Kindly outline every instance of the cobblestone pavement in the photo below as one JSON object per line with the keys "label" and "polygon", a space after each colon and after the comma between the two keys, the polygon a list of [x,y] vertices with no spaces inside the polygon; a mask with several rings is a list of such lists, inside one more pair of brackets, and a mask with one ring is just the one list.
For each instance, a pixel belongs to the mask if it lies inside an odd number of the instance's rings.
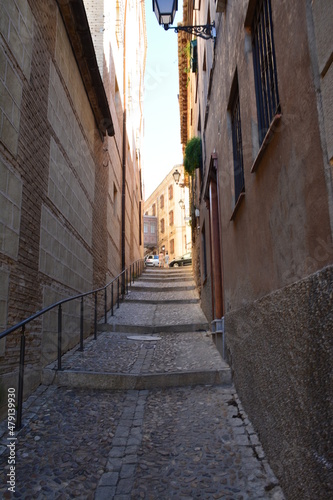
{"label": "cobblestone pavement", "polygon": [[[2,474],[0,497],[6,499],[14,498],[58,500],[75,498],[93,500],[158,500],[223,499],[230,500],[265,499],[282,500],[284,496],[268,463],[258,438],[242,407],[233,385],[209,385],[141,390],[116,391],[83,389],[41,385],[25,403],[23,410],[23,428],[15,434],[15,494],[8,491],[9,454],[7,421],[0,424],[0,467]],[[214,369],[221,361],[209,335],[205,332],[161,333],[155,336],[160,340],[129,340],[130,334],[106,332],[99,334],[98,341],[89,341],[84,353],[69,353],[64,361],[67,367],[89,371],[98,362],[103,370],[113,369],[123,372],[164,371],[167,377],[169,370],[199,369],[205,364]],[[138,366],[138,356],[144,344],[152,346],[147,350],[153,353],[148,364]],[[128,321],[137,313],[132,308]],[[111,354],[110,344],[117,349]]]}
{"label": "cobblestone pavement", "polygon": [[[65,370],[69,370],[120,373],[162,373],[182,371],[210,369],[218,369],[225,366],[211,339],[210,335],[204,332],[188,332],[177,334],[172,333],[146,336],[123,333],[104,332],[98,335],[97,340],[90,340],[83,352],[76,350],[63,358],[62,366]],[[143,364],[139,364],[142,358],[147,361]],[[192,356],[194,351],[197,356]],[[95,363],[98,356],[98,364]]]}

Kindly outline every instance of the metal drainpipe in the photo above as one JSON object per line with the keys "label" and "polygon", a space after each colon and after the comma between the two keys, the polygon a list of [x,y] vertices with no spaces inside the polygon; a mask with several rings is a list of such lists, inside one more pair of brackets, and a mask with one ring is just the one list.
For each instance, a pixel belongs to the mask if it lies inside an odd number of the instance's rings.
{"label": "metal drainpipe", "polygon": [[[126,0],[125,4],[124,15],[124,29],[123,62],[123,101],[124,105],[123,116],[123,132],[122,155],[122,228],[121,245],[122,267],[122,271],[126,270],[125,269],[126,261],[125,257],[126,253],[125,248],[125,240],[126,242],[125,233],[126,229],[125,225],[126,213],[126,104],[127,106],[126,99],[126,27],[127,5],[127,0]],[[125,284],[123,274],[122,285],[123,288]]]}

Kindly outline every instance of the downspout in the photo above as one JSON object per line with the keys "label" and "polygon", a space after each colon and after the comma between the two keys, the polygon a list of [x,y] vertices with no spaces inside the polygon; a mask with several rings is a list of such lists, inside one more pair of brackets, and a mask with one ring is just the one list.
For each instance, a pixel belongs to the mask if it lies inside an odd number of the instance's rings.
{"label": "downspout", "polygon": [[[125,1],[124,18],[124,28],[123,51],[123,103],[124,107],[123,114],[123,123],[122,164],[122,212],[121,247],[121,259],[122,271],[126,270],[125,269],[126,261],[125,257],[126,253],[125,249],[126,235],[125,218],[126,220],[126,144],[126,105],[127,107],[126,98],[126,26],[127,4],[127,0]],[[123,274],[123,287],[124,288],[125,281],[125,277]]]}

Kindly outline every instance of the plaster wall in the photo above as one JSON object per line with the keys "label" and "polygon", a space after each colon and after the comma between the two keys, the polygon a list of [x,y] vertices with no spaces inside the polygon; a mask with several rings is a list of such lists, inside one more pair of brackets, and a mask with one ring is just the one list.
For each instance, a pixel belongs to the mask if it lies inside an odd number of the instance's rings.
{"label": "plaster wall", "polygon": [[254,426],[258,430],[263,447],[268,455],[270,464],[280,480],[287,498],[296,499],[302,498],[307,499],[317,498],[328,500],[332,497],[333,486],[332,477],[332,454],[333,444],[331,428],[333,411],[332,394],[333,385],[332,370],[333,362],[332,323],[333,266],[329,266],[299,281],[274,292],[225,315],[225,326],[229,360],[233,369],[233,377],[240,397]]}
{"label": "plaster wall", "polygon": [[[221,257],[223,266],[225,331],[228,360],[232,367],[235,384],[245,407],[259,434],[268,458],[280,480],[287,498],[330,498],[332,494],[331,470],[333,465],[330,429],[333,415],[331,400],[332,387],[332,272],[333,254],[330,207],[330,177],[327,172],[327,153],[324,147],[321,125],[324,118],[327,132],[327,117],[331,115],[325,79],[318,90],[310,48],[313,41],[308,30],[309,4],[295,0],[291,2],[271,2],[273,20],[278,86],[282,115],[263,154],[257,163],[255,172],[251,172],[259,151],[256,102],[253,67],[251,36],[244,25],[249,1],[227,2],[225,12],[215,16],[217,34],[211,91],[207,98],[208,110],[206,125],[201,131],[204,144],[204,173],[208,168],[211,154],[217,153],[221,246]],[[231,119],[227,109],[235,74],[238,79],[242,134],[245,186],[245,195],[235,214],[234,173]],[[201,275],[202,289],[201,299],[207,318],[211,307],[210,268],[205,281]],[[208,210],[201,192],[200,224],[205,225],[208,236]],[[323,107],[318,106],[318,91]],[[325,77],[329,79],[330,64]]]}

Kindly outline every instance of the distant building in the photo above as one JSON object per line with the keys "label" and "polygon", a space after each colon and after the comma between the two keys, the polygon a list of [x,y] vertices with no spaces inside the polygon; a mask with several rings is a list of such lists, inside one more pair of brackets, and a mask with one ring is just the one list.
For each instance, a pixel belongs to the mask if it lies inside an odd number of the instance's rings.
{"label": "distant building", "polygon": [[149,253],[153,253],[157,254],[158,250],[158,232],[157,223],[158,221],[156,216],[152,216],[144,215],[143,222],[144,220],[144,244],[145,254]]}
{"label": "distant building", "polygon": [[[184,175],[184,167],[181,165],[176,165],[169,173],[144,203],[144,210],[145,216],[152,216],[157,218],[157,242],[156,253],[163,252],[168,252],[171,260],[192,250],[191,232],[191,228],[189,224],[189,192]],[[181,173],[180,181],[177,185],[172,175],[176,169]]]}

